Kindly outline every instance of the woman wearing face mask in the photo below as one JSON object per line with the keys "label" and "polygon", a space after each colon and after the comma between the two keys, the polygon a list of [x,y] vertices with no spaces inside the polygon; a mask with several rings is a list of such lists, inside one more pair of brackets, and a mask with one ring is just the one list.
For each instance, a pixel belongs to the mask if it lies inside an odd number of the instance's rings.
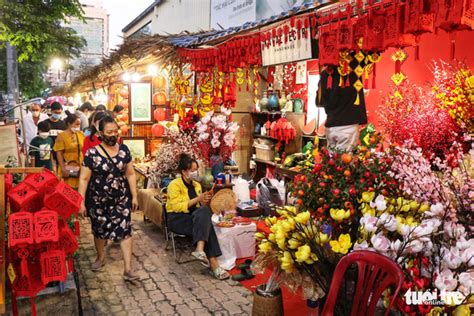
{"label": "woman wearing face mask", "polygon": [[222,254],[214,228],[211,221],[211,213],[210,209],[206,204],[211,200],[211,192],[202,193],[201,185],[197,181],[198,175],[197,171],[198,167],[197,161],[184,153],[179,157],[178,170],[182,175],[170,183],[168,187],[168,200],[166,206],[166,210],[168,213],[168,224],[170,229],[176,233],[188,236],[192,236],[194,244],[196,248],[192,255],[210,267],[215,278],[222,280],[229,278],[229,274],[223,269],[219,265],[217,258]]}
{"label": "woman wearing face mask", "polygon": [[85,155],[86,153],[89,149],[101,144],[101,142],[99,139],[98,135],[97,135],[99,130],[98,127],[99,122],[104,118],[104,117],[109,116],[107,112],[95,112],[91,118],[90,121],[89,127],[87,130],[86,136],[83,148],[83,154]]}
{"label": "woman wearing face mask", "polygon": [[124,280],[129,281],[137,280],[138,276],[132,272],[131,263],[132,257],[131,212],[138,208],[135,172],[134,172],[131,154],[127,146],[118,144],[118,126],[112,117],[107,116],[98,122],[100,137],[102,144],[87,150],[81,172],[79,192],[85,199],[81,206],[80,214],[83,215],[87,212],[91,220],[95,245],[97,252],[97,258],[91,267],[93,271],[100,270],[105,264],[105,253],[104,248],[106,240],[119,241],[124,260]]}
{"label": "woman wearing face mask", "polygon": [[67,128],[66,130],[58,135],[54,145],[54,151],[56,152],[59,168],[58,172],[62,175],[63,180],[72,187],[76,189],[78,188],[79,180],[79,174],[80,166],[83,160],[82,148],[84,144],[85,135],[81,132],[80,127],[81,122],[79,117],[66,111],[67,116],[65,120]]}

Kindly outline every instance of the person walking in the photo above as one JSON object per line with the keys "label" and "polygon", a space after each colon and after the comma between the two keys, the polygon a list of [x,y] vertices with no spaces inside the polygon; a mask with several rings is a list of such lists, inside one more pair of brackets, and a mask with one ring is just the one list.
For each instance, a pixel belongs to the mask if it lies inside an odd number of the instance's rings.
{"label": "person walking", "polygon": [[52,157],[51,153],[53,148],[53,141],[49,135],[50,127],[49,123],[46,121],[42,121],[38,123],[38,136],[32,139],[30,145],[29,154],[31,158],[31,165],[35,167],[43,167],[53,171],[52,162]]}
{"label": "person walking", "polygon": [[75,114],[80,118],[81,122],[81,127],[80,127],[83,132],[89,127],[89,119],[94,112],[94,108],[90,102],[85,102],[76,110]]}
{"label": "person walking", "polygon": [[53,142],[55,142],[57,137],[59,134],[67,129],[67,125],[66,124],[62,119],[63,108],[61,104],[58,102],[53,102],[50,107],[51,112],[51,116],[49,117],[48,122],[49,123],[51,128],[50,133],[50,135],[53,140]]}
{"label": "person walking", "polygon": [[83,160],[82,148],[84,144],[84,135],[80,129],[80,118],[74,114],[66,111],[67,116],[65,122],[67,129],[63,132],[59,134],[54,144],[54,151],[56,152],[59,168],[58,173],[67,184],[76,189],[78,188],[80,167]]}
{"label": "person walking", "polygon": [[106,112],[95,112],[91,118],[91,120],[86,136],[83,148],[83,154],[85,155],[88,150],[102,143],[101,142],[97,134],[98,134],[98,125],[100,121],[101,120],[105,117],[110,115]]}
{"label": "person walking", "polygon": [[87,213],[91,220],[95,246],[97,251],[97,258],[90,268],[94,271],[98,271],[106,264],[105,257],[105,241],[110,240],[120,243],[124,261],[124,268],[123,277],[125,281],[133,281],[140,278],[132,271],[132,241],[131,212],[136,210],[138,206],[136,183],[136,179],[130,151],[126,145],[118,145],[118,125],[112,117],[107,116],[98,122],[100,140],[102,144],[89,149],[86,153],[81,171],[79,190],[84,199],[79,213],[82,217]]}
{"label": "person walking", "polygon": [[29,145],[31,143],[32,139],[36,137],[38,133],[38,123],[42,121],[48,120],[49,116],[45,113],[42,113],[41,105],[37,104],[32,104],[30,108],[30,112],[25,116],[24,121],[24,130],[26,142],[26,145]]}

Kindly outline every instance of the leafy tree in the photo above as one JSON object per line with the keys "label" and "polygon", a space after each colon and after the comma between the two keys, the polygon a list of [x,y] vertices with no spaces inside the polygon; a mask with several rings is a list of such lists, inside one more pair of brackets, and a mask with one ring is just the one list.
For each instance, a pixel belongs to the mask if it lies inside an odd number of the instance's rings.
{"label": "leafy tree", "polygon": [[64,25],[70,17],[75,17],[84,21],[82,8],[79,0],[0,0],[0,90],[6,90],[6,63],[5,44],[8,42],[17,48],[19,65],[18,64],[20,90],[24,96],[29,97],[38,96],[46,87],[43,76],[47,69],[52,56],[66,60],[79,56],[82,49],[86,43],[73,29]]}

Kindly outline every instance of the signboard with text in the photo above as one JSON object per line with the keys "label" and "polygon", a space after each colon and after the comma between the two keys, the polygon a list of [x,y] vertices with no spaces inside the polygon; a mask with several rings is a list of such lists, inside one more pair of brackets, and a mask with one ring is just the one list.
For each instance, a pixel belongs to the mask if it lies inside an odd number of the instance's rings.
{"label": "signboard with text", "polygon": [[[311,28],[301,28],[291,27],[289,20],[288,22],[278,25],[279,32],[273,32],[277,36],[273,36],[269,39],[261,44],[262,56],[262,64],[265,66],[288,63],[316,58],[317,45],[317,41],[311,38]],[[262,32],[272,32],[273,28],[264,29]],[[282,32],[283,28],[287,30],[287,32]]]}
{"label": "signboard with text", "polygon": [[211,27],[216,29],[220,29],[221,27],[225,29],[230,27],[242,25],[247,22],[256,20],[256,0],[211,0]]}

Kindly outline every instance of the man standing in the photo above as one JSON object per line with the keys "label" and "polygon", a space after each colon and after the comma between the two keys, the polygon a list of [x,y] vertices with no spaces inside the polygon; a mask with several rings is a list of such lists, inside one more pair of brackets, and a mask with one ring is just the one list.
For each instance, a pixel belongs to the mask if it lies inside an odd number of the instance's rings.
{"label": "man standing", "polygon": [[81,130],[84,131],[89,127],[89,118],[92,114],[94,112],[94,108],[90,102],[85,102],[76,110],[75,114],[80,118],[81,122]]}
{"label": "man standing", "polygon": [[48,116],[44,113],[41,112],[41,107],[40,105],[35,103],[36,104],[31,105],[30,110],[30,112],[25,116],[24,121],[24,129],[26,141],[27,146],[28,145],[30,144],[32,139],[37,136],[38,132],[38,128],[37,127],[39,122],[43,121],[48,120]]}
{"label": "man standing", "polygon": [[66,123],[61,119],[63,110],[62,105],[58,102],[53,102],[50,107],[51,111],[51,117],[47,120],[50,125],[50,135],[53,140],[53,144],[55,142],[58,135],[58,134],[67,129]]}

